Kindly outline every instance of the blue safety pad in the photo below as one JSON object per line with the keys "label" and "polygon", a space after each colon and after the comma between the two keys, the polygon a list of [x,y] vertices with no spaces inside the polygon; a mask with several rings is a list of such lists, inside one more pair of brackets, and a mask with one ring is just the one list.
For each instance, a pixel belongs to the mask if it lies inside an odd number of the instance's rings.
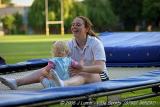
{"label": "blue safety pad", "polygon": [[9,72],[16,71],[18,72],[19,71],[29,70],[38,69],[43,67],[47,65],[48,63],[49,58],[48,60],[48,58],[45,58],[41,59],[31,59],[23,62],[19,62],[15,64],[12,64],[0,65],[0,73],[3,73],[1,74]]}
{"label": "blue safety pad", "polygon": [[61,100],[69,98],[84,96],[106,92],[110,92],[118,90],[121,90],[129,88],[134,88],[147,85],[156,84],[160,84],[160,70],[154,70],[156,71],[152,71],[139,76],[130,77],[122,79],[118,79],[101,82],[88,84],[79,86],[61,87],[57,87],[53,88],[40,90],[36,91],[24,91],[20,90],[10,91],[0,91],[0,106],[11,106],[24,105],[31,104],[48,101],[54,101]]}
{"label": "blue safety pad", "polygon": [[104,32],[99,34],[101,35],[99,36],[104,45],[106,56],[106,65],[109,66],[160,66],[160,32]]}

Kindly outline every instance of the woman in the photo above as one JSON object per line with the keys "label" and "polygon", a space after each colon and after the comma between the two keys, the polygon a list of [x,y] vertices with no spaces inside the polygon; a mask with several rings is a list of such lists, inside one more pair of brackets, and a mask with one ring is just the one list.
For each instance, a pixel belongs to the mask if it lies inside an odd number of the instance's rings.
{"label": "woman", "polygon": [[[71,58],[75,60],[81,64],[81,66],[75,67],[70,67],[70,69],[69,69],[71,73],[72,74],[70,79],[63,81],[61,81],[61,85],[59,86],[68,86],[79,85],[83,84],[96,82],[108,80],[108,78],[106,72],[107,71],[105,63],[106,60],[105,53],[103,45],[99,39],[96,36],[91,27],[92,27],[92,24],[89,19],[83,16],[79,16],[75,18],[72,23],[71,30],[74,36],[73,40],[69,41],[68,43],[70,50],[70,54]],[[39,76],[40,77],[41,77],[43,73],[43,70],[44,68],[37,70],[30,75],[24,77],[19,79],[0,79],[6,85],[12,89],[17,89],[18,86],[34,83],[40,82]]]}

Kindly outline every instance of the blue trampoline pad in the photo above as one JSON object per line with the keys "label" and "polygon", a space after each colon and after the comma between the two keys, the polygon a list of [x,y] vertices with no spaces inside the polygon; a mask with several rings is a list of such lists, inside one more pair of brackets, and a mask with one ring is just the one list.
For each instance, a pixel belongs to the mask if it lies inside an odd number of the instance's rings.
{"label": "blue trampoline pad", "polygon": [[149,72],[143,74],[143,75],[131,77],[120,79],[116,79],[103,82],[93,83],[79,86],[61,87],[57,87],[48,89],[44,89],[35,91],[24,91],[22,90],[0,91],[0,106],[16,106],[33,104],[47,102],[56,101],[54,102],[58,101],[71,98],[78,97],[90,96],[95,95],[101,93],[108,93],[108,95],[113,94],[114,94],[115,91],[119,91],[128,89],[128,90],[136,88],[143,87],[150,88],[154,86],[160,85],[160,70],[157,70]]}

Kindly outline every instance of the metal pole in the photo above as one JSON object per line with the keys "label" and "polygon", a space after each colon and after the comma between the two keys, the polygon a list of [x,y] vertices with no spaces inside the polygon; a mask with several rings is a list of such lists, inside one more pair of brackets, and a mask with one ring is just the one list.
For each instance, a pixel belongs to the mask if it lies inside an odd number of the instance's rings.
{"label": "metal pole", "polygon": [[64,11],[64,6],[63,2],[64,4],[63,0],[61,0],[61,23],[62,21],[61,26],[61,35],[64,35],[64,19],[63,15]]}
{"label": "metal pole", "polygon": [[46,21],[46,35],[49,36],[49,32],[48,19],[48,0],[45,0],[45,9]]}

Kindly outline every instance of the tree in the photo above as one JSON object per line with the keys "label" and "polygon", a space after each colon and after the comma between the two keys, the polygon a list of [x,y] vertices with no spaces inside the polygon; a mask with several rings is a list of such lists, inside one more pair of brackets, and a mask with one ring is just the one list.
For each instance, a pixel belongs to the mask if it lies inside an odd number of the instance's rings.
{"label": "tree", "polygon": [[5,32],[5,33],[10,34],[20,34],[25,33],[23,28],[23,24],[22,17],[19,13],[14,13],[16,14],[4,16],[1,20],[2,20],[4,26]]}
{"label": "tree", "polygon": [[13,32],[15,34],[24,34],[26,29],[25,30],[25,26],[23,24],[23,20],[22,15],[18,14],[20,13],[16,13],[12,16],[14,16],[16,20],[14,22],[15,28]]}
{"label": "tree", "polygon": [[[46,32],[44,31],[45,29],[45,0],[35,0],[32,5],[29,11],[29,26],[30,26],[35,30],[38,32],[41,31],[43,31],[39,33]],[[84,12],[82,8],[83,8],[82,3],[75,2],[75,0],[63,0],[64,6],[64,20],[65,31],[69,32],[70,30],[70,24],[73,18],[77,15],[82,15]],[[51,21],[57,21],[61,19],[60,6],[60,0],[48,0],[48,19]],[[54,25],[50,25],[50,29],[54,29],[58,30],[58,28]],[[36,11],[36,15],[35,13]]]}
{"label": "tree", "polygon": [[37,32],[42,32],[40,33],[44,32],[45,24],[45,11],[44,13],[45,9],[45,5],[43,4],[45,4],[44,0],[35,0],[29,10],[28,16],[29,22],[30,23],[28,23],[31,28],[32,26],[32,30],[33,29]]}
{"label": "tree", "polygon": [[5,30],[6,28],[5,32],[11,34],[13,29],[15,29],[14,20],[15,22],[15,17],[12,15],[8,15],[4,17],[3,16],[2,20],[4,27]]}
{"label": "tree", "polygon": [[1,3],[4,4],[10,4],[11,2],[11,0],[1,0]]}
{"label": "tree", "polygon": [[[158,27],[160,27],[160,1],[158,0],[144,0],[143,3],[143,13],[142,13],[144,17],[145,23],[146,21],[147,25],[148,31],[150,27],[151,28],[152,28],[153,24],[154,25]],[[150,29],[151,30],[153,29]]]}
{"label": "tree", "polygon": [[[75,0],[63,0],[64,6],[64,21],[65,31],[68,32],[70,31],[70,25],[74,17],[82,15],[84,16],[88,16],[96,27],[96,29],[98,32],[108,30],[106,29],[111,28],[117,24],[117,21],[118,19],[113,12],[109,0],[100,0],[97,2],[93,2],[93,0],[84,0],[83,2],[79,2]],[[44,33],[45,25],[45,13],[44,4],[45,4],[44,0],[35,0],[30,9],[29,14],[29,25],[37,31],[43,31]],[[49,20],[56,21],[60,20],[60,15],[61,17],[60,10],[60,0],[48,0],[48,2]],[[58,29],[54,27],[56,26],[55,25],[51,25],[50,28],[51,29]],[[36,11],[36,15],[35,13]]]}
{"label": "tree", "polygon": [[65,26],[65,30],[67,33],[70,32],[70,27],[73,20],[76,16],[83,16],[81,15],[86,16],[86,9],[85,11],[86,6],[81,2],[78,2],[74,0],[64,0],[64,18]]}
{"label": "tree", "polygon": [[114,13],[112,10],[110,3],[110,1],[108,0],[100,0],[96,2],[93,2],[93,0],[85,0],[84,3],[86,6],[87,11],[87,15],[95,26],[96,26],[96,30],[99,32],[107,30],[113,27],[117,24],[118,18]]}
{"label": "tree", "polygon": [[143,0],[110,0],[113,8],[113,12],[114,11],[116,15],[118,15],[120,23],[122,24],[122,28],[124,28],[123,31],[124,29],[127,30],[134,30],[136,25],[139,25],[142,21],[142,6]]}

